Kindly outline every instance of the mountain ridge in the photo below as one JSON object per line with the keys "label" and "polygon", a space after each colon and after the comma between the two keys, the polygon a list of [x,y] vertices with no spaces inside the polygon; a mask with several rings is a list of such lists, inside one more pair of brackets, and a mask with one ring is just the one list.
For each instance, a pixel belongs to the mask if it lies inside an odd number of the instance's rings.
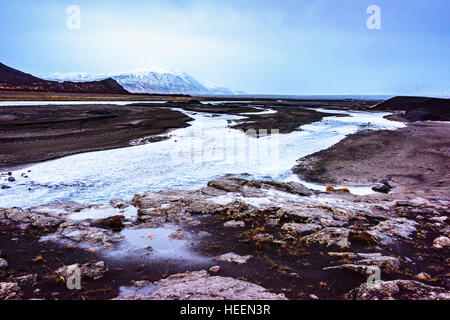
{"label": "mountain ridge", "polygon": [[42,79],[8,66],[0,62],[0,90],[28,91],[49,92],[87,93],[106,94],[130,94],[118,82],[111,78],[99,80],[83,82],[74,82],[68,81],[60,82]]}
{"label": "mountain ridge", "polygon": [[153,68],[137,70],[129,72],[105,74],[92,74],[80,72],[56,73],[42,76],[43,78],[54,81],[91,81],[103,79],[109,77],[115,80],[127,90],[132,93],[163,94],[179,94],[202,95],[232,95],[237,93],[227,88],[218,86],[208,86],[203,84],[191,76],[183,72],[157,67],[151,67]]}

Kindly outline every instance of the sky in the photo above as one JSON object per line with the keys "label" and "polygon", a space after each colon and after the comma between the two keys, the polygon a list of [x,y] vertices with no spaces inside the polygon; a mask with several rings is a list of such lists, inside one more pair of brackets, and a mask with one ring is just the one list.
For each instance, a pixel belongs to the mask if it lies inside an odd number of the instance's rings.
{"label": "sky", "polygon": [[[450,95],[450,0],[440,0],[227,0],[190,1],[172,0],[157,1],[149,0],[0,0],[0,62],[29,73],[40,75],[62,72],[117,73],[160,66],[185,72],[206,84],[219,85],[253,94],[313,95],[320,94]],[[73,12],[67,12],[70,5],[79,6],[80,20],[74,20]],[[373,4],[380,9],[379,17],[366,10]],[[376,28],[369,29],[367,25],[368,18]],[[80,21],[79,28],[74,28],[74,21]]]}

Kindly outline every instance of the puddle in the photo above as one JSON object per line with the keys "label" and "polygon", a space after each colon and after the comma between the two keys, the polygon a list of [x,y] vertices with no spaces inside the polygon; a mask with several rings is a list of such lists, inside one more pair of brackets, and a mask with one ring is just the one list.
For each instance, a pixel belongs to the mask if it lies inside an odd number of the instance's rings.
{"label": "puddle", "polygon": [[189,262],[202,263],[206,263],[210,260],[194,252],[190,239],[174,239],[169,236],[178,229],[166,227],[160,227],[158,228],[128,229],[121,230],[121,234],[125,237],[119,247],[104,253],[110,257],[122,259],[124,258],[135,259],[143,259],[146,261],[156,260],[161,261],[161,259],[165,260]]}

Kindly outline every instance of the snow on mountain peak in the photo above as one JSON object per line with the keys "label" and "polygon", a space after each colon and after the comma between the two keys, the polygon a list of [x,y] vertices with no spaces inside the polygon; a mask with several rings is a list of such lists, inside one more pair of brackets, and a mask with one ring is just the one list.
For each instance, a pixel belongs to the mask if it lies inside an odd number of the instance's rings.
{"label": "snow on mountain peak", "polygon": [[226,95],[231,95],[234,93],[229,89],[217,86],[212,87],[204,85],[194,78],[183,72],[162,67],[154,67],[136,70],[130,72],[115,74],[90,74],[82,72],[55,73],[42,77],[45,79],[57,81],[88,81],[101,80],[110,77],[114,79],[128,91],[134,93],[153,93],[170,94],[213,95],[217,94]]}

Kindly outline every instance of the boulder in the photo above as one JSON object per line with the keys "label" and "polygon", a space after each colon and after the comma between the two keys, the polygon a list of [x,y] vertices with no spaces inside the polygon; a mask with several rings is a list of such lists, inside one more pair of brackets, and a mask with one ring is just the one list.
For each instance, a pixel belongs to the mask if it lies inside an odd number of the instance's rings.
{"label": "boulder", "polygon": [[0,283],[0,300],[21,300],[22,292],[21,294],[21,289],[17,283],[1,282]]}
{"label": "boulder", "polygon": [[247,180],[230,176],[223,176],[209,182],[206,184],[210,187],[229,192],[238,192],[241,186],[243,186],[247,181]]}
{"label": "boulder", "polygon": [[220,261],[239,264],[245,264],[251,257],[252,259],[252,255],[241,256],[236,254],[232,252],[225,254],[219,256],[215,258],[216,261]]}
{"label": "boulder", "polygon": [[224,223],[224,227],[230,227],[234,228],[239,227],[245,227],[245,223],[242,221],[241,221],[232,220],[228,221]]}
{"label": "boulder", "polygon": [[326,227],[326,228],[305,237],[305,240],[321,244],[324,244],[328,246],[334,245],[342,247],[349,247],[350,245],[348,238],[350,230],[346,228],[334,227]]}
{"label": "boulder", "polygon": [[426,285],[420,282],[412,280],[394,280],[392,281],[376,281],[373,283],[365,283],[347,293],[344,298],[348,300],[394,300],[398,299],[419,300],[435,300],[437,299],[450,300],[450,293],[443,288]]}
{"label": "boulder", "polygon": [[37,282],[37,274],[30,274],[26,275],[13,278],[12,281],[16,283],[21,287],[23,287],[34,286]]}
{"label": "boulder", "polygon": [[369,229],[367,232],[376,238],[381,244],[388,245],[393,244],[400,239],[409,239],[410,234],[416,231],[416,227],[417,223],[413,221],[409,220],[405,218],[392,218],[381,222],[377,225]]}
{"label": "boulder", "polygon": [[5,259],[1,258],[0,259],[0,272],[1,272],[6,270],[8,266],[8,262]]}
{"label": "boulder", "polygon": [[261,286],[244,281],[228,277],[210,276],[207,271],[203,270],[202,271],[190,272],[172,275],[165,279],[161,280],[155,285],[151,285],[147,294],[136,294],[125,296],[120,296],[115,299],[120,300],[286,300],[286,297],[282,294],[271,293]]}
{"label": "boulder", "polygon": [[123,222],[126,218],[122,215],[113,215],[115,216],[107,217],[108,218],[98,220],[95,224],[98,226],[104,227],[112,230],[117,232],[122,230],[125,226]]}
{"label": "boulder", "polygon": [[95,280],[102,278],[108,270],[105,266],[104,261],[99,261],[95,263],[78,264],[74,264],[62,267],[56,270],[55,274],[63,278],[66,280],[75,273],[76,268],[79,268],[81,272],[81,276],[84,277]]}
{"label": "boulder", "polygon": [[130,203],[125,201],[122,199],[115,198],[110,200],[110,205],[115,208],[122,209],[127,207],[131,204]]}
{"label": "boulder", "polygon": [[444,236],[437,237],[439,238],[434,239],[433,243],[433,247],[439,249],[444,248],[450,246],[450,240],[448,237]]}
{"label": "boulder", "polygon": [[300,234],[307,232],[309,232],[321,229],[321,226],[316,224],[308,223],[286,223],[280,228],[284,231],[288,231],[293,232]]}

